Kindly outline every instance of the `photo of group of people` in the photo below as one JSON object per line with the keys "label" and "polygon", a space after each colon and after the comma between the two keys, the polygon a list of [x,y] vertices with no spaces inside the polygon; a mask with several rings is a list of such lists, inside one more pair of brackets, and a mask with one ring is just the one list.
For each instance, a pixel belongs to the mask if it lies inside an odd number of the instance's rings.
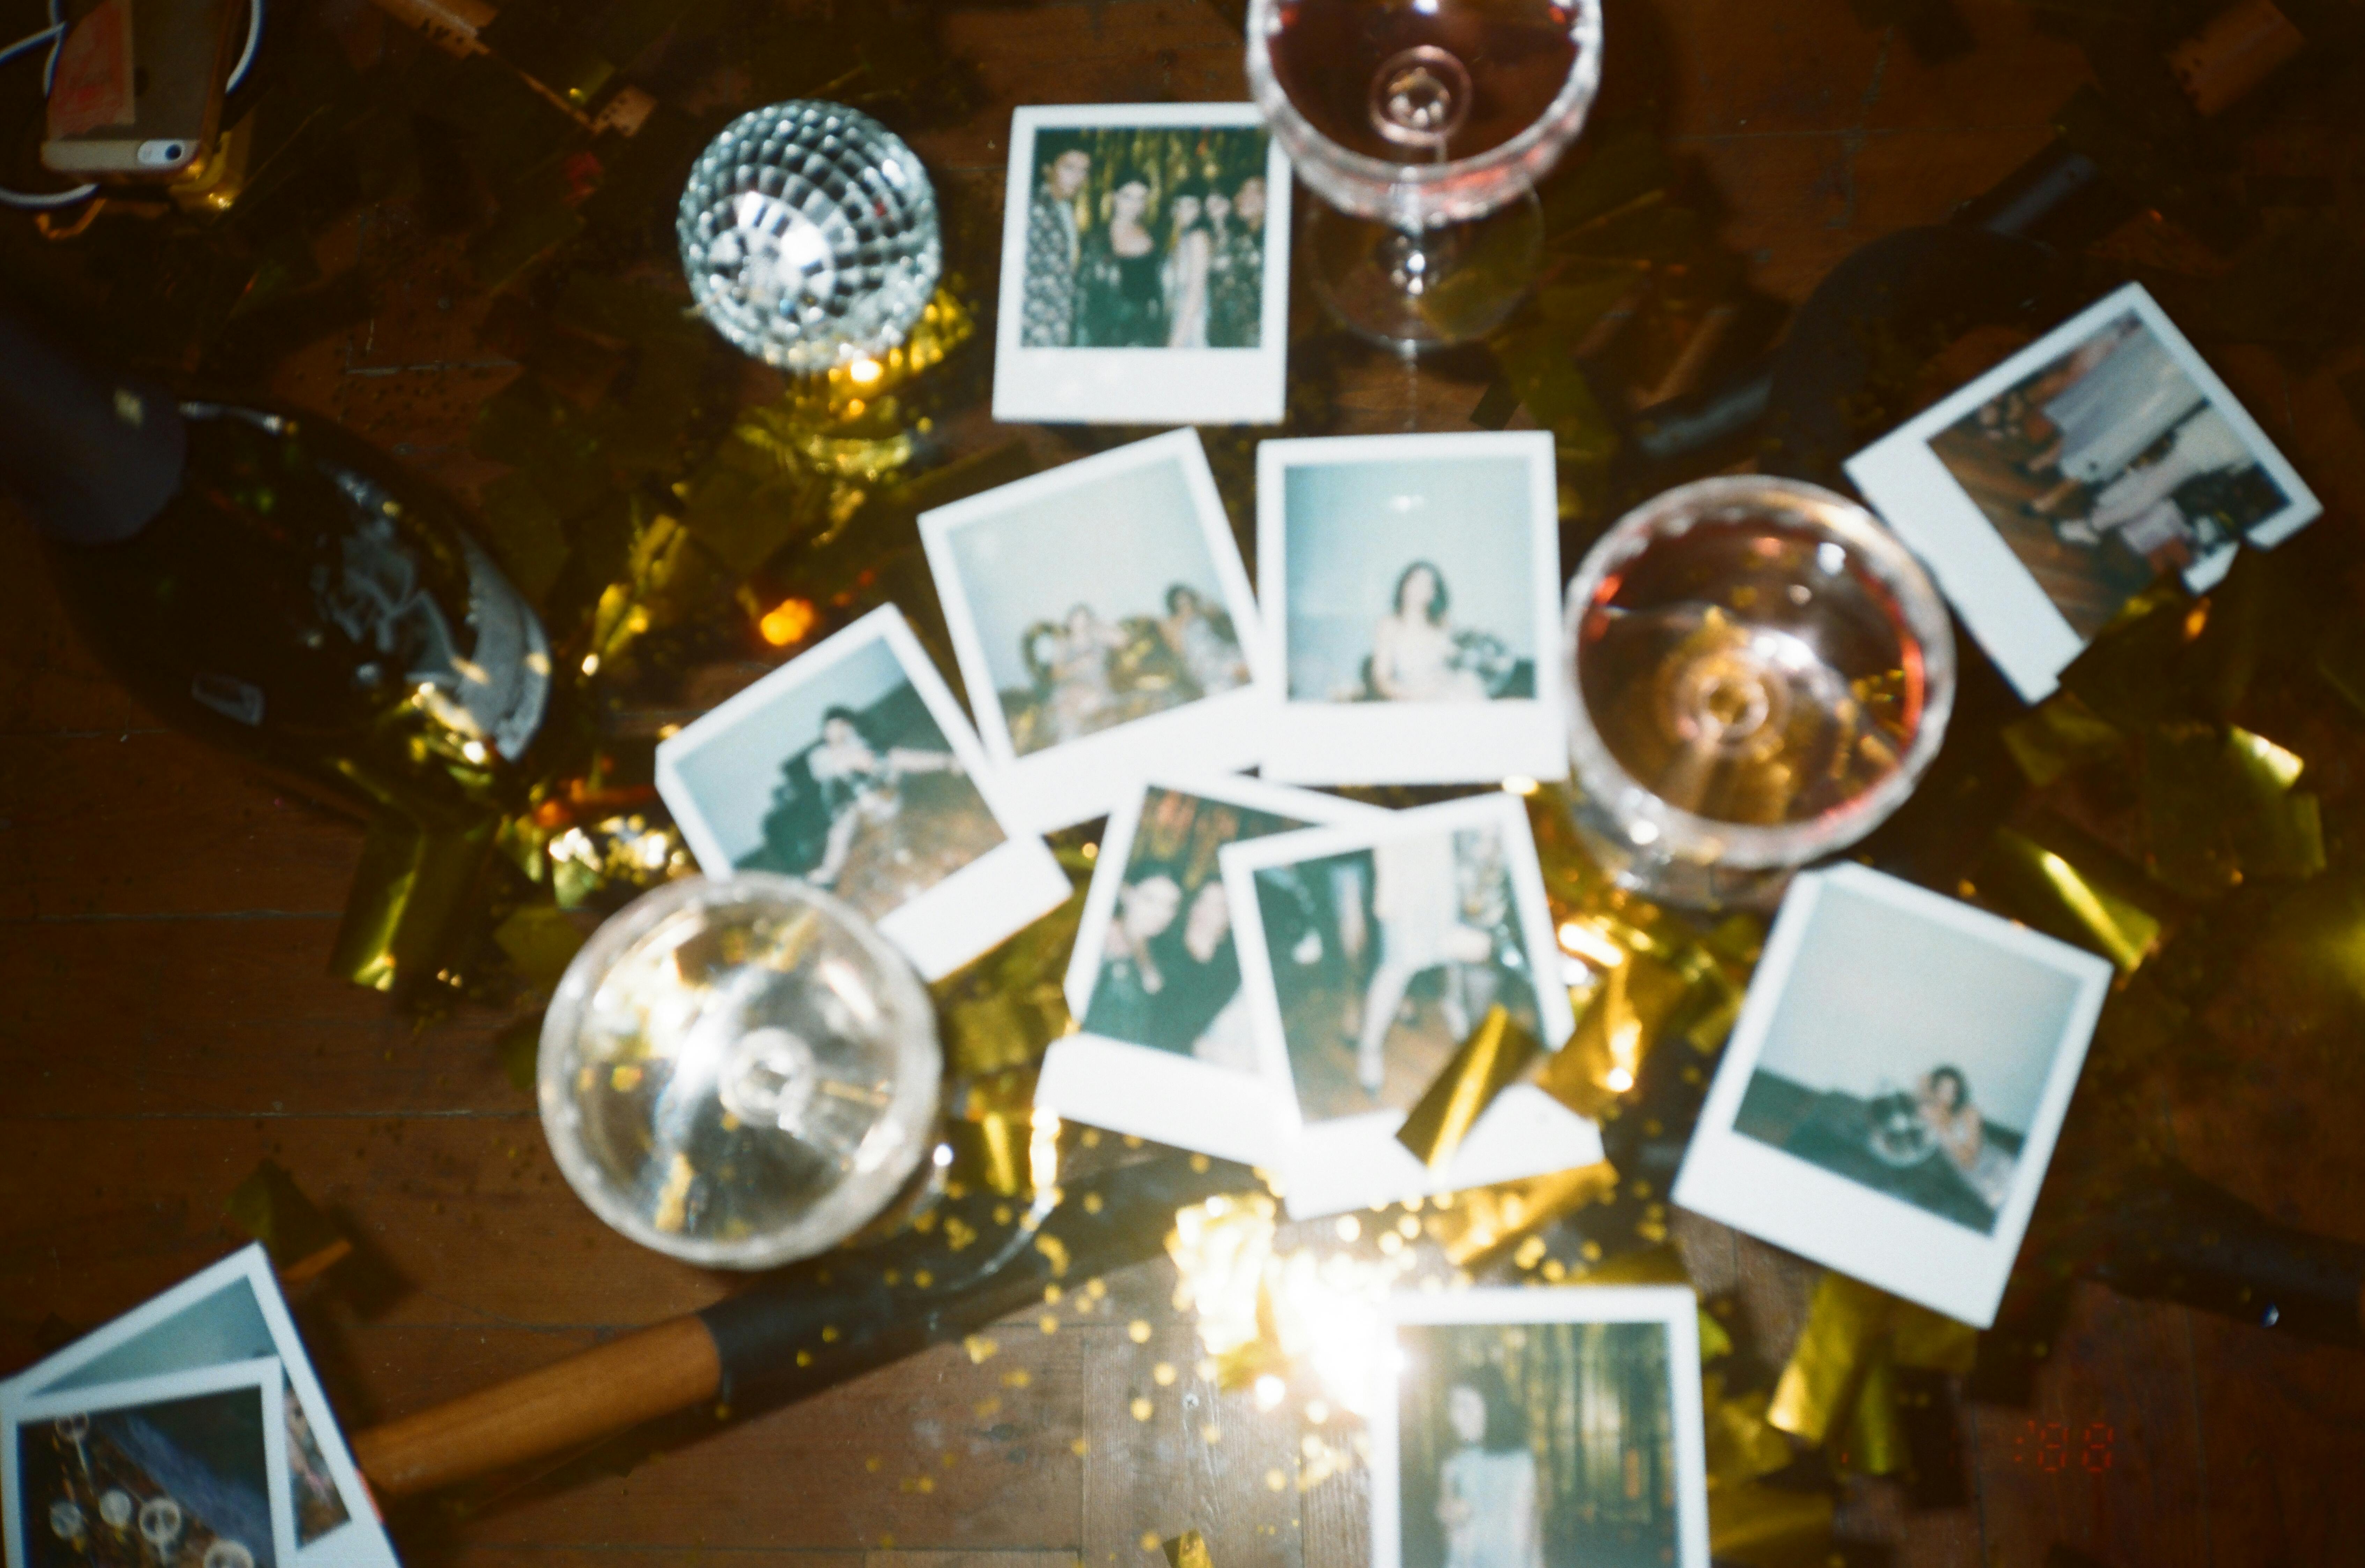
{"label": "photo of group of people", "polygon": [[1040,130],[1033,147],[1037,173],[1027,210],[1021,343],[1029,348],[1254,349],[1261,342],[1263,310],[1269,134],[1261,129],[1093,127]]}
{"label": "photo of group of people", "polygon": [[1922,556],[1997,662],[2031,701],[2047,695],[2059,670],[2136,594],[2170,574],[2198,592],[2223,577],[2238,545],[2271,546],[2318,514],[2316,498],[2148,294],[2135,285],[2115,292],[1850,460],[1846,471],[1883,516]]}
{"label": "photo of group of people", "polygon": [[1963,1320],[1984,1325],[2000,1297],[2113,971],[2107,961],[1955,901],[1858,866],[1803,876],[1785,900],[1676,1183],[1676,1201]]}
{"label": "photo of group of people", "polygon": [[984,756],[956,702],[891,606],[857,622],[660,743],[657,785],[695,857],[712,874],[755,870],[796,878],[843,900],[932,975],[965,959],[1064,897],[1064,879],[1040,840],[1011,834],[988,795]]}
{"label": "photo of group of people", "polygon": [[1696,1297],[1681,1287],[1596,1287],[1553,1294],[1485,1288],[1445,1298],[1399,1297],[1394,1312],[1395,1369],[1374,1423],[1373,1562],[1390,1568],[1707,1568],[1705,1477],[1700,1464]]}
{"label": "photo of group of people", "polygon": [[1159,597],[1155,612],[1105,620],[1088,603],[1078,601],[1059,621],[1038,620],[1019,634],[1019,645],[1028,676],[1026,685],[1004,688],[1001,694],[1015,750],[1022,755],[1082,737],[1125,722],[1245,686],[1250,675],[1238,633],[1229,617],[1192,583],[1173,582]]}
{"label": "photo of group of people", "polygon": [[1290,168],[1251,104],[1026,106],[1013,116],[1005,194],[993,406],[997,419],[1104,423],[1232,423],[1277,421],[1283,412],[1290,225]]}

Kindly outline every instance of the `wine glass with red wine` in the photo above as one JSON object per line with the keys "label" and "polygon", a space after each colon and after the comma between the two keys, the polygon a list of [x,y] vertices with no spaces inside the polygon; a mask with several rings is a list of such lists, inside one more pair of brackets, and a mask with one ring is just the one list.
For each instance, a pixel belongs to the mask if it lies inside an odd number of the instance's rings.
{"label": "wine glass with red wine", "polygon": [[1251,0],[1246,63],[1254,98],[1304,183],[1315,195],[1303,249],[1311,280],[1331,312],[1359,334],[1407,353],[1475,340],[1499,324],[1522,300],[1541,262],[1542,221],[1533,188],[1579,134],[1599,83],[1603,29],[1597,0]]}
{"label": "wine glass with red wine", "polygon": [[1588,552],[1567,592],[1565,635],[1571,675],[1570,740],[1579,835],[1620,883],[1662,902],[1699,908],[1771,906],[1798,868],[1854,845],[1905,801],[1939,747],[1952,706],[1955,679],[1952,626],[1935,588],[1914,557],[1861,506],[1820,487],[1768,476],[1707,478],[1668,492],[1621,518]]}

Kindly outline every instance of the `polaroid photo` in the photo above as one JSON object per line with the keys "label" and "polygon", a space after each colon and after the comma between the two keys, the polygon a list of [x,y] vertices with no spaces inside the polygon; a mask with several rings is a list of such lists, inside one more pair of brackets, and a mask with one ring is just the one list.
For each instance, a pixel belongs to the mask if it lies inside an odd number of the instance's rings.
{"label": "polaroid photo", "polygon": [[[264,1249],[258,1245],[244,1249],[14,1376],[0,1391],[0,1417],[21,1400],[70,1396],[82,1390],[275,1356],[286,1368],[284,1447],[292,1495],[294,1568],[393,1568],[396,1559],[286,1306]],[[19,1492],[17,1448],[0,1450],[0,1486],[13,1506]],[[17,1540],[14,1514],[9,1516],[8,1540]]]}
{"label": "polaroid photo", "polygon": [[2222,579],[2241,543],[2270,548],[2319,515],[2319,500],[2144,288],[2133,284],[2113,293],[1846,462],[1846,473],[1875,509],[1923,559],[1970,629],[2023,697],[2033,703],[2054,691],[2059,674],[2129,599],[2171,571],[2196,593]]}
{"label": "polaroid photo", "polygon": [[1252,767],[1263,756],[1274,690],[1250,585],[1195,431],[1181,430],[1095,455],[924,514],[919,526],[966,687],[1010,808],[1034,832],[1065,827],[1111,812],[1143,778],[1171,766],[1213,774]]}
{"label": "polaroid photo", "polygon": [[933,981],[1066,901],[1071,887],[1048,846],[1031,832],[1009,826],[1016,818],[958,704],[896,607],[878,609],[762,678],[659,745],[656,783],[702,870],[712,877],[755,869],[796,877],[843,900],[869,919]]}
{"label": "polaroid photo", "polygon": [[1280,1174],[1290,1215],[1304,1218],[1557,1170],[1601,1159],[1599,1130],[1528,1081],[1503,1090],[1442,1170],[1432,1170],[1394,1137],[1405,1117],[1492,1005],[1501,1004],[1552,1051],[1569,1039],[1575,1022],[1525,808],[1517,795],[1495,793],[1252,841],[1219,850],[1250,1014],[1278,1112],[1296,1132]]}
{"label": "polaroid photo", "polygon": [[1674,1188],[1674,1202],[1972,1326],[1990,1327],[2023,1235],[2113,972],[2108,961],[1956,901],[1854,864],[1799,878],[1783,902]]}
{"label": "polaroid photo", "polygon": [[206,1568],[278,1568],[298,1561],[291,1508],[286,1381],[279,1359],[270,1357],[11,1399],[0,1429],[7,1448],[6,1523],[9,1568],[82,1568],[94,1560],[206,1564]]}
{"label": "polaroid photo", "polygon": [[1583,1286],[1554,1290],[1489,1288],[1391,1299],[1391,1354],[1381,1357],[1370,1399],[1372,1547],[1373,1568],[1586,1568],[1608,1563],[1705,1568],[1710,1564],[1696,1295],[1687,1287]]}
{"label": "polaroid photo", "polygon": [[1264,1071],[1250,1013],[1218,853],[1225,846],[1317,825],[1387,817],[1381,808],[1236,776],[1187,779],[1160,776],[1110,813],[1064,988],[1081,1031],[1052,1044],[1042,1070],[1037,1098],[1067,1118],[1255,1166],[1275,1166],[1285,1157],[1294,1125],[1285,1113],[1286,1091]]}
{"label": "polaroid photo", "polygon": [[992,417],[1001,421],[1169,424],[1277,423],[1284,413],[1290,233],[1290,166],[1250,103],[1021,107],[1014,113],[1006,196]]}
{"label": "polaroid photo", "polygon": [[1271,664],[1284,678],[1283,706],[1262,767],[1265,776],[1304,783],[1440,783],[1562,778],[1569,770],[1560,626],[1557,494],[1552,441],[1546,431],[1269,440],[1259,447],[1259,585]]}

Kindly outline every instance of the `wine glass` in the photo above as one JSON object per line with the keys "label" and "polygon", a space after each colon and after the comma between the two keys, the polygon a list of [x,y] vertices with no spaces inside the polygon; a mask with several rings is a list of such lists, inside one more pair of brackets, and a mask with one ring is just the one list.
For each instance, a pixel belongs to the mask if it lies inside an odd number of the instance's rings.
{"label": "wine glass", "polygon": [[562,1173],[600,1217],[641,1244],[708,1267],[766,1268],[811,1255],[846,1239],[887,1208],[934,1147],[942,1065],[932,1002],[910,965],[848,906],[801,881],[762,872],[723,879],[682,879],[645,894],[603,925],[571,963],[546,1012],[539,1056],[539,1096],[544,1127]]}
{"label": "wine glass", "polygon": [[1358,333],[1407,353],[1482,338],[1520,304],[1541,264],[1543,223],[1533,188],[1579,134],[1599,84],[1603,37],[1598,0],[1250,0],[1246,62],[1253,98],[1304,182],[1321,200],[1311,207],[1303,247],[1309,278],[1331,312]]}
{"label": "wine glass", "polygon": [[1939,746],[1954,700],[1952,629],[1936,589],[1911,554],[1862,507],[1818,486],[1767,476],[1708,478],[1671,490],[1623,517],[1588,552],[1567,592],[1564,653],[1572,664],[1570,738],[1579,834],[1620,883],[1662,902],[1702,908],[1771,905],[1798,868],[1860,840],[1906,799]]}
{"label": "wine glass", "polygon": [[138,1518],[138,1530],[153,1551],[159,1564],[169,1564],[185,1527],[185,1518],[181,1506],[173,1497],[161,1495],[150,1499],[140,1507]]}

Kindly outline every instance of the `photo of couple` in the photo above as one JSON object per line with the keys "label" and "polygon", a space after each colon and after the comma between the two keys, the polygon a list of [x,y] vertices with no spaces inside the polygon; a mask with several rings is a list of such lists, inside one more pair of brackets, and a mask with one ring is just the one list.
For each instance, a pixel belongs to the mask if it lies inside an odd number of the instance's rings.
{"label": "photo of couple", "polygon": [[1406,1365],[1398,1394],[1398,1560],[1404,1568],[1655,1568],[1676,1562],[1680,1527],[1668,1328],[1661,1321],[1404,1325],[1395,1330]]}
{"label": "photo of couple", "polygon": [[1541,1034],[1534,989],[1501,831],[1489,826],[1393,837],[1370,848],[1260,869],[1254,874],[1261,923],[1300,1111],[1307,1121],[1411,1106],[1490,1007],[1500,1002],[1523,1027]]}
{"label": "photo of couple", "polygon": [[1986,515],[2080,638],[2091,638],[2129,598],[2166,573],[2190,571],[2285,511],[2292,502],[2245,436],[2188,370],[2177,351],[2131,309],[1933,436],[1931,449]]}
{"label": "photo of couple", "polygon": [[1106,127],[1041,130],[1034,142],[1034,181],[1026,215],[1021,344],[1030,348],[1254,349],[1261,343],[1265,277],[1268,134],[1261,129]]}
{"label": "photo of couple", "polygon": [[1250,672],[1230,617],[1191,584],[1169,584],[1160,601],[1163,612],[1105,619],[1088,603],[1077,602],[1061,620],[1035,622],[1020,636],[1020,651],[1031,679],[1024,686],[1001,692],[1015,753],[1023,756],[1152,713],[1247,685]]}

